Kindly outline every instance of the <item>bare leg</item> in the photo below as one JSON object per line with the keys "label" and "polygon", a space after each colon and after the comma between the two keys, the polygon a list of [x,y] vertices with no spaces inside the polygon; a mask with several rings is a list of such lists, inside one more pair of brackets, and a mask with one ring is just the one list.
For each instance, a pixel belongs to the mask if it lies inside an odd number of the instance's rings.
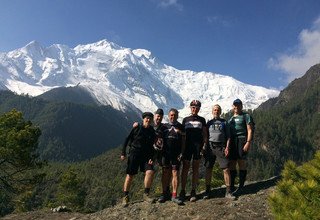
{"label": "bare leg", "polygon": [[147,170],[145,173],[144,184],[146,189],[147,188],[151,188],[152,182],[153,182],[154,172],[153,170]]}
{"label": "bare leg", "polygon": [[123,188],[124,193],[125,192],[129,192],[130,188],[134,175],[131,175],[127,174],[125,180]]}
{"label": "bare leg", "polygon": [[177,193],[178,188],[179,180],[178,170],[172,170],[172,191],[173,193]]}

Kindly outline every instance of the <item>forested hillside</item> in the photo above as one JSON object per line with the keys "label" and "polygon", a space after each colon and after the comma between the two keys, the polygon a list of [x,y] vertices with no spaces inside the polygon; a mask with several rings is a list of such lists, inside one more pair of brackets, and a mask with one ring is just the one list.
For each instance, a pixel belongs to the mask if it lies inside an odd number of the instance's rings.
{"label": "forested hillside", "polygon": [[256,124],[254,145],[250,154],[249,170],[251,179],[261,179],[280,174],[284,164],[289,159],[299,163],[304,162],[312,158],[316,150],[320,149],[320,66],[319,64],[314,66],[302,77],[294,81],[284,90],[280,93],[279,97],[268,104],[266,109],[263,108],[264,104],[252,113]]}
{"label": "forested hillside", "polygon": [[39,126],[42,132],[39,142],[39,146],[38,150],[40,154],[41,158],[53,161],[77,161],[87,159],[102,153],[121,144],[129,129],[133,121],[137,120],[138,116],[135,112],[129,110],[126,114],[116,110],[108,106],[100,106],[91,104],[87,105],[73,102],[59,101],[49,101],[34,97],[23,96],[19,96],[7,91],[0,91],[0,113],[7,112],[14,108],[22,112],[25,118],[32,121],[35,125]]}

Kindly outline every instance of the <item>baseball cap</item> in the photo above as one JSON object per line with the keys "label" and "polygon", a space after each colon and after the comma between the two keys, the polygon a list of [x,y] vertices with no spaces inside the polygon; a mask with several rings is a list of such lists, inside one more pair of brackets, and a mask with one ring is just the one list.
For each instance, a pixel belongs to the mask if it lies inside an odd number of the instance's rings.
{"label": "baseball cap", "polygon": [[160,109],[156,109],[158,110],[154,113],[157,114],[162,115],[163,117],[164,113],[163,109],[159,108]]}
{"label": "baseball cap", "polygon": [[233,105],[241,104],[242,106],[242,101],[240,99],[236,99],[233,101]]}
{"label": "baseball cap", "polygon": [[143,120],[145,117],[149,117],[153,118],[154,115],[150,112],[144,112],[143,114],[142,112],[142,116]]}

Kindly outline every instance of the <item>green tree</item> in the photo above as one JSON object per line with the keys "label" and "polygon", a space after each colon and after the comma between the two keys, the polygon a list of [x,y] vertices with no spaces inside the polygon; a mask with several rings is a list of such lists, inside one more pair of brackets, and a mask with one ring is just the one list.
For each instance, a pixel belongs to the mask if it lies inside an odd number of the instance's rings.
{"label": "green tree", "polygon": [[[38,139],[41,133],[40,129],[32,125],[32,123],[23,119],[22,113],[15,110],[9,112],[0,116],[0,185],[1,197],[6,199],[0,201],[0,206],[5,208],[1,210],[12,210],[12,202],[13,200],[16,207],[20,203],[25,203],[27,199],[25,195],[30,194],[35,183],[39,182],[42,175],[34,171],[41,167],[43,164],[39,159],[38,155],[36,152],[38,144]],[[5,212],[0,214],[2,215],[6,214]]]}
{"label": "green tree", "polygon": [[78,211],[82,209],[84,205],[84,203],[86,196],[86,191],[84,187],[83,188],[84,179],[80,178],[76,171],[72,168],[68,170],[62,175],[60,183],[59,183],[57,196],[58,204],[67,206],[67,207],[72,209],[73,210]]}
{"label": "green tree", "polygon": [[283,178],[277,185],[276,191],[269,197],[269,202],[271,206],[274,216],[278,219],[320,219],[320,211],[319,213],[320,205],[320,150],[316,154],[314,159],[306,163],[301,166],[297,166],[294,162],[290,161],[286,162],[284,170],[283,169],[282,173]]}

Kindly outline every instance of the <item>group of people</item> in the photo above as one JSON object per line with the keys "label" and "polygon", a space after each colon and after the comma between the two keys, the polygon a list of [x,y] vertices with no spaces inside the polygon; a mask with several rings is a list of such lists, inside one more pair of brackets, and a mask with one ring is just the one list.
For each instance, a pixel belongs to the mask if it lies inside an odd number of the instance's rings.
{"label": "group of people", "polygon": [[[145,201],[152,202],[157,201],[150,196],[150,190],[152,183],[155,170],[154,167],[157,164],[162,167],[162,193],[157,202],[163,202],[170,200],[180,205],[186,200],[186,187],[190,165],[192,169],[191,191],[189,199],[192,203],[197,200],[197,196],[196,191],[199,179],[199,171],[201,158],[204,157],[205,161],[206,172],[205,176],[206,190],[203,195],[203,199],[210,198],[212,172],[216,159],[223,172],[226,189],[225,197],[232,199],[240,195],[246,179],[247,171],[246,160],[247,154],[250,148],[253,136],[253,122],[252,118],[249,114],[242,111],[243,105],[241,99],[236,99],[233,103],[233,115],[228,122],[224,119],[220,117],[222,111],[220,106],[217,104],[213,106],[212,111],[213,118],[207,122],[204,118],[198,115],[201,107],[201,102],[197,100],[193,100],[190,104],[191,115],[184,118],[181,124],[178,120],[178,109],[171,108],[168,113],[168,123],[162,123],[164,113],[162,109],[158,109],[154,114],[150,112],[144,112],[142,115],[142,123],[134,123],[132,130],[126,139],[122,149],[121,160],[125,160],[127,156],[127,148],[129,148],[126,173],[123,190],[124,191],[123,204],[126,207],[129,203],[129,192],[132,181],[135,175],[140,171],[145,173],[144,184],[145,188],[143,197]],[[238,174],[236,168],[238,163],[239,170],[239,185],[237,189],[235,187],[235,180]],[[179,183],[181,188],[179,195],[177,194]]]}

